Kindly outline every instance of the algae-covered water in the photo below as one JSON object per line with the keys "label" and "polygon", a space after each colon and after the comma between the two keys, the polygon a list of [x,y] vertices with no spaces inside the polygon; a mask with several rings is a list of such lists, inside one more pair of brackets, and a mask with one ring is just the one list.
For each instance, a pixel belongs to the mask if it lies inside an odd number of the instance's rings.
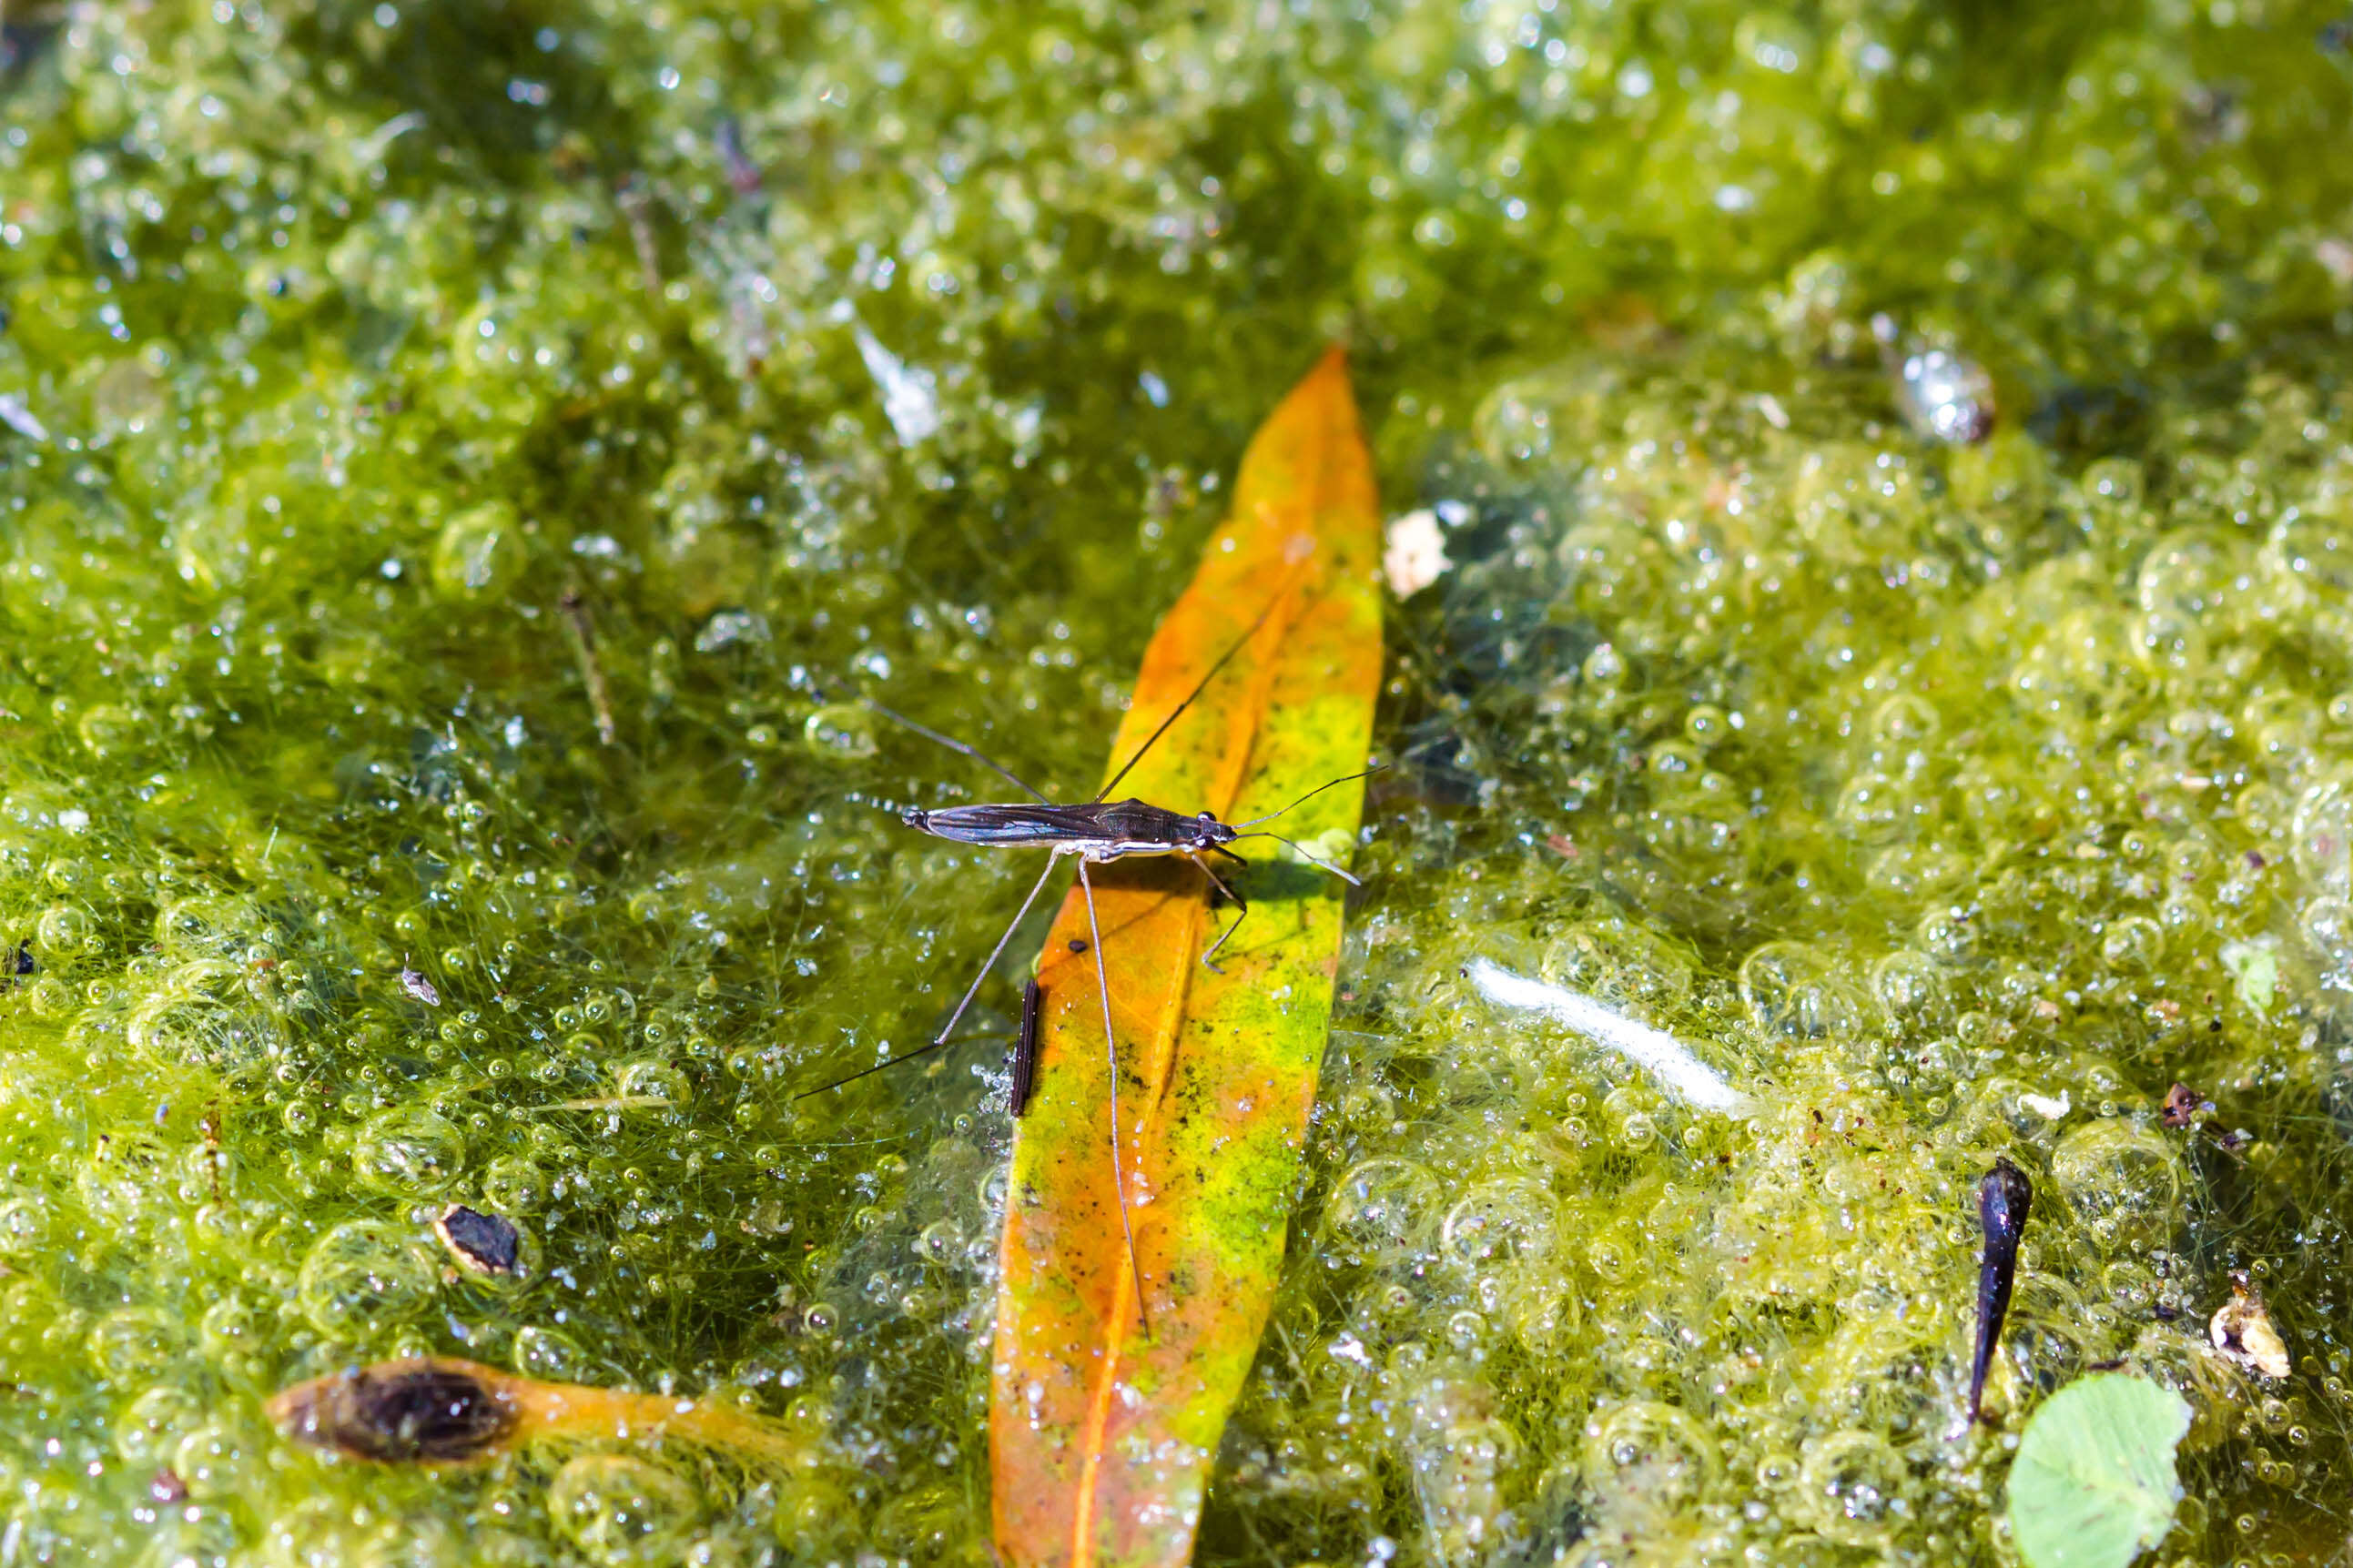
{"label": "algae-covered water", "polygon": [[[1092,788],[1142,642],[1189,574],[1252,426],[1326,340],[1347,340],[1388,511],[1436,513],[1452,569],[1392,611],[1378,782],[1282,1296],[1214,1471],[1198,1559],[1221,1563],[2002,1563],[2007,1457],[2034,1405],[2084,1369],[2122,1361],[2191,1402],[2168,1563],[2341,1562],[2353,1532],[2353,56],[2340,9],[2269,0],[2032,5],[1223,0],[1181,5],[140,2],[8,6],[0,85],[0,916],[14,959],[0,1037],[0,1563],[987,1563],[987,1385],[1010,990],[936,1066],[793,1098],[934,1028],[1032,872],[905,833],[884,807],[986,797],[987,776],[848,706],[861,692],[969,737],[1057,792]],[[789,1467],[656,1446],[543,1448],[455,1473],[332,1463],[277,1436],[260,1403],[284,1384],[361,1361],[432,1351],[553,1378],[736,1400],[799,1444]],[[1695,1107],[1583,1036],[1482,999],[1461,973],[1481,957],[1674,1033],[1746,1098],[1733,1115]],[[1978,1430],[1957,1438],[1976,1294],[1975,1183],[2005,1152],[2036,1184],[2016,1303]],[[1915,433],[1870,324],[1884,311],[1903,355],[1941,347],[1991,374],[2000,417],[1980,445]],[[427,1223],[458,1200],[521,1224],[519,1280],[459,1272]],[[2236,1270],[2264,1298],[2294,1364],[2266,1379],[2207,1344]]]}

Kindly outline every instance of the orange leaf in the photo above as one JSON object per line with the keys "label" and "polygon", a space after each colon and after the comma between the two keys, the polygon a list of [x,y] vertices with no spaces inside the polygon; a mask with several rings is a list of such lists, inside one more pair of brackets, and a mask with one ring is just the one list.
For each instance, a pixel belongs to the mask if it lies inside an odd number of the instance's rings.
{"label": "orange leaf", "polygon": [[[1013,1564],[1177,1564],[1188,1560],[1208,1467],[1270,1310],[1323,1047],[1340,945],[1345,884],[1263,838],[1237,843],[1255,862],[1240,887],[1250,910],[1210,972],[1198,959],[1231,910],[1212,912],[1203,871],[1173,856],[1092,868],[1097,928],[1078,886],[1062,903],[1038,972],[1043,994],[1037,1088],[1017,1137],[1001,1264],[991,1411],[995,1508],[999,1551]],[[1381,665],[1377,502],[1341,353],[1335,349],[1289,395],[1255,437],[1240,467],[1232,518],[1212,540],[1192,584],[1157,628],[1112,757],[1124,763],[1262,613],[1267,620],[1120,786],[1150,804],[1237,823],[1281,810],[1311,788],[1364,767]],[[1361,782],[1319,794],[1271,827],[1345,865],[1362,811]],[[1120,1156],[1150,1333],[1141,1324],[1112,1161],[1110,1079],[1093,940],[1099,929],[1119,1059]]]}

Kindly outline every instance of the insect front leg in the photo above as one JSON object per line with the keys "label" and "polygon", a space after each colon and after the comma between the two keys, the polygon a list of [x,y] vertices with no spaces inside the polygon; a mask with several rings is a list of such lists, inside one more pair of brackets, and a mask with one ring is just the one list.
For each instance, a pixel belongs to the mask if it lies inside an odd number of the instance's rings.
{"label": "insect front leg", "polygon": [[[1214,962],[1215,954],[1225,945],[1247,917],[1250,908],[1243,896],[1215,872],[1202,855],[1193,854],[1187,856],[1215,888],[1235,905],[1240,912],[1235,921],[1225,929],[1203,954],[1201,962],[1215,973],[1222,974],[1226,972]],[[1222,849],[1215,849],[1240,866],[1249,864],[1241,857]]]}

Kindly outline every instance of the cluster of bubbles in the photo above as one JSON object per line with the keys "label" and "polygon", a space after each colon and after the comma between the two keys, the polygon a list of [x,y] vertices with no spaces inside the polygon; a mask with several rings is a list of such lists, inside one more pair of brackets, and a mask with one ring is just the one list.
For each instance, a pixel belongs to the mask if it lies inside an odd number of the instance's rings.
{"label": "cluster of bubbles", "polygon": [[[1450,577],[1408,605],[1393,716],[1403,775],[1384,793],[1370,905],[1355,918],[1299,1251],[1231,1450],[1242,1455],[1226,1530],[1307,1518],[1309,1551],[1336,1560],[1377,1532],[1451,1563],[1811,1561],[1851,1549],[1947,1562],[1996,1552],[2008,1446],[2042,1394],[2090,1368],[2122,1363],[2181,1391],[2198,1415],[2182,1458],[2191,1494],[2163,1552],[2184,1562],[2296,1560],[2336,1527],[2327,1501],[2353,1467],[2344,1299],[2348,964],[2353,628],[2338,553],[2353,541],[2353,405],[2287,342],[2245,371],[2220,411],[2189,387],[2154,400],[2148,448],[2099,455],[2007,426],[1979,446],[1939,447],[1894,423],[1901,393],[1868,371],[1764,362],[1703,342],[1597,350],[1501,385],[1423,476],[1427,493],[1456,501]],[[1464,974],[1475,958],[1578,992],[1683,1039],[1747,1098],[1730,1114],[1696,1107],[1591,1041],[1489,1002]],[[1981,1430],[1962,1429],[1978,1285],[1975,1184],[2000,1153],[2029,1170],[2038,1195]],[[2266,1380],[2208,1340],[2237,1273],[2253,1284],[2293,1350],[2293,1375]],[[2164,1114],[2174,1084],[2195,1086],[2189,1126]]]}
{"label": "cluster of bubbles", "polygon": [[[1058,795],[1084,795],[1149,620],[1185,577],[1244,433],[1322,336],[1354,337],[1387,484],[1444,506],[1455,573],[1400,615],[1375,841],[1283,1296],[1203,1524],[1203,1561],[1989,1554],[2000,1478],[1987,1442],[1943,1443],[1969,1324],[1968,1184],[2007,1151],[2043,1192],[1992,1408],[2007,1422],[2081,1367],[2130,1357],[2198,1402],[2180,1553],[2285,1552],[2346,1466],[2333,1257],[2353,1027],[2353,573],[2345,407],[2306,342],[2348,308],[2342,162],[2310,156],[2345,120],[2341,50],[2274,5],[1976,28],[1903,0],[1807,14],[1691,4],[751,6],[716,0],[546,7],[219,5],[36,8],[0,49],[0,1538],[16,1561],[306,1564],[984,1560],[984,1394],[1005,1156],[1002,990],[923,1065],[797,1097],[925,1037],[1026,873],[948,847],[909,850],[887,807],[973,798],[972,782],[855,703],[869,691],[996,751]],[[359,1361],[433,1352],[565,1380],[738,1400],[799,1446],[782,1468],[657,1446],[523,1453],[458,1477],[331,1466],[285,1447],[260,1415],[271,1391]],[[1476,955],[1592,995],[1690,1040],[1751,1098],[1742,1117],[1701,1115],[1567,1037],[1496,1013],[1456,977]],[[2234,1268],[2260,1281],[2299,1361],[2293,1385],[2252,1387],[2191,1333]],[[456,1202],[519,1227],[519,1274],[460,1269],[431,1226]],[[2151,1121],[2173,1075],[2219,1107],[2195,1134]]]}

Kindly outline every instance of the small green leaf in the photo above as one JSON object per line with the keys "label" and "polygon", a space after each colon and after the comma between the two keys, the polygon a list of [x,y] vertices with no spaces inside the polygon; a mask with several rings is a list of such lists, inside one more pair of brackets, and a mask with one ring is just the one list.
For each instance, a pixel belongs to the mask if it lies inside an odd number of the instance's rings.
{"label": "small green leaf", "polygon": [[2137,1375],[2107,1373],[2080,1379],[2063,1389],[2034,1414],[2023,1435],[2009,1479],[2009,1508],[2015,1542],[2030,1568],[2121,1568],[2165,1535],[2182,1493],[2175,1470],[2174,1451],[2190,1422],[2190,1409],[2179,1395]]}
{"label": "small green leaf", "polygon": [[2222,947],[2219,956],[2224,967],[2234,976],[2242,1001],[2258,1014],[2268,1012],[2275,993],[2278,973],[2277,952],[2268,944],[2236,941]]}

